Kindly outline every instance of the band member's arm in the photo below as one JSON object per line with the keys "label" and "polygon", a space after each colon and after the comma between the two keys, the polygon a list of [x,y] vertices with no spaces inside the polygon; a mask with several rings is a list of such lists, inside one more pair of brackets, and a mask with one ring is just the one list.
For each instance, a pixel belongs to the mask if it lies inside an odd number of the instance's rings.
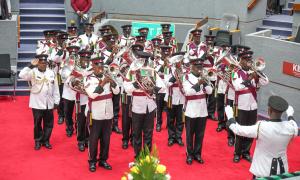
{"label": "band member's arm", "polygon": [[93,85],[93,81],[95,81],[89,77],[85,78],[84,79],[84,84],[85,90],[89,98],[94,99],[100,95],[104,91],[103,87],[99,86],[99,85],[95,87],[95,85]]}
{"label": "band member's arm", "polygon": [[291,125],[291,131],[293,136],[298,136],[296,135],[300,136],[300,130],[299,132],[300,125],[300,121],[298,121],[300,120],[296,121],[293,116],[294,114],[294,108],[291,106],[290,105],[286,111],[286,113],[288,117],[288,119]]}
{"label": "band member's arm", "polygon": [[206,94],[212,94],[213,89],[211,85],[208,85],[206,83],[204,87]]}
{"label": "band member's arm", "polygon": [[268,84],[269,82],[269,80],[267,76],[263,73],[262,73],[264,76],[264,78],[259,77],[259,86],[263,86]]}
{"label": "band member's arm", "polygon": [[237,123],[234,118],[233,111],[232,107],[228,106],[226,106],[225,109],[226,116],[228,117],[228,120],[226,124],[234,133],[235,134],[241,136],[252,138],[257,138],[259,130],[259,127],[261,122],[257,122],[255,125],[249,126],[242,126]]}
{"label": "band member's arm", "polygon": [[245,89],[247,87],[242,83],[244,82],[242,78],[238,77],[238,73],[237,72],[233,72],[232,85],[233,85],[235,90],[237,91]]}
{"label": "band member's arm", "polygon": [[138,86],[136,82],[130,82],[124,81],[124,84],[123,84],[125,92],[129,94],[131,94],[134,90],[138,89]]}
{"label": "band member's arm", "polygon": [[197,92],[195,88],[192,88],[193,85],[187,80],[184,80],[183,83],[183,88],[186,96],[195,95],[196,95]]}
{"label": "band member's arm", "polygon": [[20,71],[19,76],[20,78],[25,80],[30,81],[32,78],[32,71],[34,70],[31,70],[35,67],[33,65],[29,65],[29,67],[25,67]]}

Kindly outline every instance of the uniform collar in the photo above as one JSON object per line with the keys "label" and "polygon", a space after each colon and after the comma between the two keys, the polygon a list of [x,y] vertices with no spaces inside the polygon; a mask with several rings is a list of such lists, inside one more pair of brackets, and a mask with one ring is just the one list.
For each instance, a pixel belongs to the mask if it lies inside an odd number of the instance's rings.
{"label": "uniform collar", "polygon": [[266,121],[275,122],[282,122],[282,119],[270,119]]}

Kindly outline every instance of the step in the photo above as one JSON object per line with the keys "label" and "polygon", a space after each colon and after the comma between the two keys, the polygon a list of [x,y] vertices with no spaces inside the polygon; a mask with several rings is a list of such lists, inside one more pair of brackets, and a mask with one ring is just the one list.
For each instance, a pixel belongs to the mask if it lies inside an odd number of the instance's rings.
{"label": "step", "polygon": [[66,29],[66,23],[64,22],[52,22],[54,21],[33,22],[24,21],[20,23],[21,30],[22,29]]}
{"label": "step", "polygon": [[19,50],[18,53],[18,59],[30,58],[34,58],[36,54],[36,51],[25,51]]}
{"label": "step", "polygon": [[35,51],[37,47],[37,43],[33,44],[20,44],[20,49],[19,47],[18,51],[26,51],[24,50],[29,51]]}
{"label": "step", "polygon": [[21,79],[17,79],[17,87],[29,87],[28,82],[28,81]]}
{"label": "step", "polygon": [[292,33],[292,28],[275,27],[272,26],[261,26],[257,28],[257,31],[265,30],[267,29],[271,29],[272,31],[272,35],[277,35],[286,36],[290,36]]}
{"label": "step", "polygon": [[44,3],[45,1],[43,0],[42,2],[38,3],[20,3],[19,8],[22,9],[46,9],[44,10],[49,9],[63,9],[63,11],[65,7],[64,3]]}
{"label": "step", "polygon": [[20,15],[27,14],[51,14],[56,15],[58,14],[65,15],[65,9],[63,8],[48,8],[44,9],[43,7],[43,9],[39,8],[20,8]]}
{"label": "step", "polygon": [[288,4],[288,8],[293,8],[293,6],[294,2],[289,2]]}
{"label": "step", "polygon": [[293,23],[289,22],[285,22],[273,20],[265,19],[263,21],[263,25],[266,26],[282,27],[287,28],[292,28]]}
{"label": "step", "polygon": [[42,16],[33,16],[31,15],[27,16],[21,15],[20,20],[22,21],[20,22],[25,21],[31,22],[34,21],[44,22],[45,21],[49,22],[47,21],[60,22],[64,22],[65,24],[66,19],[65,15],[61,14],[57,15],[58,14],[52,15],[46,14],[46,16],[40,15]]}
{"label": "step", "polygon": [[283,9],[282,10],[282,14],[287,15],[291,15],[292,9],[290,8],[285,8]]}
{"label": "step", "polygon": [[[23,36],[41,36],[45,35],[43,33],[43,31],[48,30],[50,29],[21,29],[20,31],[20,35]],[[67,29],[60,29],[58,30],[64,31]]]}

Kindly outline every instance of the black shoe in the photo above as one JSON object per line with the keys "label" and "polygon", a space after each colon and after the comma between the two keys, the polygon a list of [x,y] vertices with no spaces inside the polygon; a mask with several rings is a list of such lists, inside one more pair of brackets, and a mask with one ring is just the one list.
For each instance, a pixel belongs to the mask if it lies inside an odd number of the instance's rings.
{"label": "black shoe", "polygon": [[216,130],[217,132],[221,132],[224,128],[225,130],[225,127],[223,125],[219,124],[217,129]]}
{"label": "black shoe", "polygon": [[244,154],[243,153],[242,158],[251,163],[252,161],[252,159],[250,155],[248,154]]}
{"label": "black shoe", "polygon": [[240,156],[238,155],[234,155],[233,161],[234,163],[238,163],[240,160]]}
{"label": "black shoe", "polygon": [[195,156],[194,158],[198,163],[203,164],[204,164],[204,160],[202,159],[200,155]]}
{"label": "black shoe", "polygon": [[216,117],[213,115],[215,114],[211,114],[207,117],[210,119],[214,121],[217,121]]}
{"label": "black shoe", "polygon": [[179,146],[184,146],[184,144],[182,140],[183,139],[177,139],[177,142]]}
{"label": "black shoe", "polygon": [[190,165],[192,164],[192,160],[193,160],[192,156],[187,156],[186,162],[189,166]]}
{"label": "black shoe", "polygon": [[85,143],[78,143],[78,147],[79,151],[84,152],[85,150]]}
{"label": "black shoe", "polygon": [[64,117],[60,116],[59,116],[58,120],[58,124],[63,124],[64,122]]}
{"label": "black shoe", "polygon": [[156,126],[156,132],[160,132],[161,130],[161,126],[162,125],[158,124]]}
{"label": "black shoe", "polygon": [[45,148],[50,149],[52,149],[52,147],[50,143],[49,142],[45,142],[44,144]]}
{"label": "black shoe", "polygon": [[117,127],[119,126],[114,126],[112,129],[112,131],[118,134],[121,134],[123,132]]}
{"label": "black shoe", "polygon": [[175,143],[173,139],[169,139],[168,142],[168,146],[171,146]]}
{"label": "black shoe", "polygon": [[99,161],[99,166],[102,167],[107,170],[112,170],[112,167],[105,161]]}
{"label": "black shoe", "polygon": [[34,149],[36,150],[40,150],[41,146],[41,143],[39,142],[35,142],[35,146]]}
{"label": "black shoe", "polygon": [[232,147],[233,145],[234,147],[234,139],[233,138],[229,138],[228,141],[228,146]]}
{"label": "black shoe", "polygon": [[127,141],[123,141],[122,146],[123,149],[128,149],[128,142]]}
{"label": "black shoe", "polygon": [[73,134],[73,130],[66,130],[67,137],[71,137]]}
{"label": "black shoe", "polygon": [[96,170],[96,163],[94,162],[90,162],[89,165],[89,169],[91,172],[95,172]]}

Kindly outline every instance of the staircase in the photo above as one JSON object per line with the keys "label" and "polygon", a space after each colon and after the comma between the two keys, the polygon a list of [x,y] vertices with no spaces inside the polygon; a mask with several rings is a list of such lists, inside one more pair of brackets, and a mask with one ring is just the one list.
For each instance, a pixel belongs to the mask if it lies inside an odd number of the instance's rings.
{"label": "staircase", "polygon": [[273,15],[264,19],[262,24],[264,24],[256,29],[259,31],[267,29],[271,29],[272,31],[272,37],[278,39],[286,39],[287,37],[292,35],[292,28],[293,20],[293,16],[287,15]]}
{"label": "staircase", "polygon": [[282,9],[282,14],[287,15],[291,15],[292,13],[293,6],[294,2],[292,0],[291,2],[287,2],[289,3],[285,6],[287,7]]}
{"label": "staircase", "polygon": [[[64,0],[20,0],[20,47],[18,50],[17,68],[18,74],[22,68],[28,65],[35,55],[37,43],[37,40],[43,39],[43,30],[66,30],[66,20]],[[21,79],[17,79],[17,92],[28,92],[28,82]],[[20,94],[25,94],[23,93],[17,93]]]}

